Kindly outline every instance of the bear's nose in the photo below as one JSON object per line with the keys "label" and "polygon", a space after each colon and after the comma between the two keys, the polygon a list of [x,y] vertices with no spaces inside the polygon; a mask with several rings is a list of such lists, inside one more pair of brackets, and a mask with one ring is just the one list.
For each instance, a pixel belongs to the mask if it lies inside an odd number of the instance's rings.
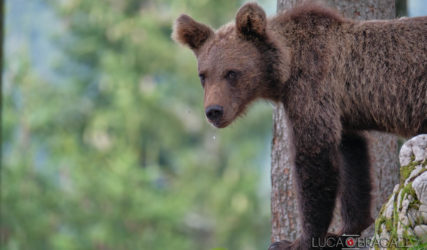
{"label": "bear's nose", "polygon": [[207,117],[210,121],[214,122],[214,123],[219,121],[222,117],[223,115],[223,107],[218,105],[210,105],[212,106],[208,106],[205,111]]}

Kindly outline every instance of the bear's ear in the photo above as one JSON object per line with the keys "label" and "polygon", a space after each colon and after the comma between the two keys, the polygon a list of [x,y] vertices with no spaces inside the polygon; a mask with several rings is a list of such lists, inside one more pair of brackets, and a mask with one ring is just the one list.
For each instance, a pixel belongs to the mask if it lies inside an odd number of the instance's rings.
{"label": "bear's ear", "polygon": [[173,29],[172,38],[176,41],[182,44],[187,46],[195,52],[214,34],[213,30],[209,27],[203,24],[197,22],[187,15],[183,14],[176,20]]}
{"label": "bear's ear", "polygon": [[237,31],[245,38],[249,40],[256,38],[261,38],[265,36],[266,32],[267,20],[266,15],[264,11],[258,4],[254,3],[247,3],[239,9],[236,15],[236,23]]}

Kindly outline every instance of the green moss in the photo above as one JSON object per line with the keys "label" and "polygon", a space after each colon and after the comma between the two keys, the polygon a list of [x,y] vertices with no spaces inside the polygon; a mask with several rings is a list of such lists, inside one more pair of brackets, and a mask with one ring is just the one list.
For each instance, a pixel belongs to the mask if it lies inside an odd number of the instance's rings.
{"label": "green moss", "polygon": [[391,230],[392,232],[393,226],[393,221],[391,220],[386,220],[385,222],[386,230],[390,232]]}
{"label": "green moss", "polygon": [[[407,180],[412,172],[418,165],[427,166],[427,160],[423,161],[415,161],[415,156],[411,156],[411,161],[408,165],[401,167],[400,172],[400,186],[396,193],[400,193],[400,199],[399,204],[397,204],[398,196],[393,193],[392,195],[395,195],[393,201],[393,213],[391,219],[387,219],[384,215],[385,210],[386,206],[384,204],[380,211],[380,215],[377,219],[375,223],[375,230],[378,236],[382,233],[381,225],[385,225],[385,229],[389,233],[390,237],[390,242],[399,242],[399,245],[403,246],[407,245],[414,246],[420,246],[420,240],[416,236],[408,234],[408,230],[411,230],[409,226],[406,226],[400,223],[404,228],[403,238],[403,242],[398,241],[397,227],[399,220],[399,216],[398,211],[402,209],[402,204],[404,196],[410,195],[415,199],[409,203],[409,208],[418,209],[421,203],[417,198],[415,191],[412,187],[412,183],[408,183],[408,184],[404,186],[405,181]],[[427,170],[427,169],[423,169],[416,175],[418,176]],[[415,247],[410,249],[426,249],[424,248],[419,248]],[[417,222],[420,218],[416,218]],[[390,199],[393,197],[391,196],[388,198]]]}
{"label": "green moss", "polygon": [[408,249],[412,250],[423,250],[427,248],[427,243],[421,243],[417,245],[412,245],[414,246]]}
{"label": "green moss", "polygon": [[419,163],[412,161],[407,165],[400,168],[400,184],[403,185],[405,181],[410,175],[411,173]]}
{"label": "green moss", "polygon": [[411,195],[414,199],[415,201],[417,198],[415,191],[412,187],[412,183],[408,183],[407,185],[402,188],[400,200],[399,209],[400,211],[402,207],[402,203],[405,196],[405,194]]}
{"label": "green moss", "polygon": [[[406,179],[409,178],[409,177],[411,173],[416,167],[420,165],[424,167],[426,167],[427,165],[427,159],[426,159],[423,161],[415,161],[415,157],[413,154],[411,157],[411,161],[408,165],[400,167],[400,184],[403,185]],[[426,171],[427,171],[427,169],[422,169],[418,174],[417,176]]]}
{"label": "green moss", "polygon": [[409,235],[407,231],[409,229],[406,229],[403,234],[403,241],[404,239],[403,245],[406,246],[411,246],[420,245],[418,244],[423,243],[414,235]]}
{"label": "green moss", "polygon": [[[414,246],[419,246],[423,243],[422,242],[417,236],[413,235],[409,235],[407,230],[409,229],[406,227],[404,232],[403,235],[403,246],[411,246],[416,247]],[[412,249],[414,248],[409,248]]]}
{"label": "green moss", "polygon": [[[390,225],[391,229],[387,229],[390,233],[390,240],[393,240],[398,241],[397,229],[398,215],[398,209],[395,205],[393,211],[393,217],[391,221],[389,222],[391,223]],[[395,203],[396,205],[396,202]],[[387,228],[387,225],[386,226]]]}
{"label": "green moss", "polygon": [[386,217],[382,215],[381,215],[382,213],[379,214],[382,216],[378,217],[376,221],[375,222],[375,230],[378,234],[382,234],[380,233],[382,232],[381,225],[387,221]]}
{"label": "green moss", "polygon": [[421,204],[421,202],[419,200],[415,199],[409,204],[409,209],[414,209],[418,210]]}
{"label": "green moss", "polygon": [[[383,204],[383,205],[380,210],[379,213],[381,216],[383,214],[387,203]],[[395,194],[392,193],[388,198],[387,201],[390,200],[391,196]]]}
{"label": "green moss", "polygon": [[[427,171],[427,168],[424,168],[418,173],[417,177],[418,176]],[[425,166],[427,167],[427,163]],[[424,165],[422,166],[424,167]]]}

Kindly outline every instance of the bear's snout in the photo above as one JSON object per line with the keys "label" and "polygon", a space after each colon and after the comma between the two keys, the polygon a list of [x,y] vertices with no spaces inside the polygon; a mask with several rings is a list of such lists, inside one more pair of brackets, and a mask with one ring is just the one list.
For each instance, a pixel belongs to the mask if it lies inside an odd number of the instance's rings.
{"label": "bear's snout", "polygon": [[207,117],[214,125],[219,123],[221,120],[223,116],[223,107],[218,105],[211,105],[206,108],[205,113]]}

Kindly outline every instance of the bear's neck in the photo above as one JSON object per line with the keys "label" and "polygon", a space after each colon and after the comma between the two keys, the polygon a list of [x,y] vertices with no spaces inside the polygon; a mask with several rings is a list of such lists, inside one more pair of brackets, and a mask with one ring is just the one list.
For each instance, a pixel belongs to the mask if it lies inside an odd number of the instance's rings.
{"label": "bear's neck", "polygon": [[268,34],[265,39],[256,41],[255,45],[259,52],[263,61],[261,70],[264,74],[263,78],[267,82],[263,83],[262,98],[277,102],[281,102],[284,98],[286,83],[290,75],[290,66],[291,56],[290,49],[284,44],[280,43],[274,31],[268,28],[267,31]]}

